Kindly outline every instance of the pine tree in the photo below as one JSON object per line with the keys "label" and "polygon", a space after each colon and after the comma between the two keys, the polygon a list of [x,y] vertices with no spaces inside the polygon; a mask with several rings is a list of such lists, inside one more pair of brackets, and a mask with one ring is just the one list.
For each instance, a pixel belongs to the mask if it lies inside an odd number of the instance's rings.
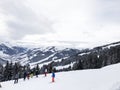
{"label": "pine tree", "polygon": [[3,75],[4,69],[3,65],[0,64],[0,81],[3,81]]}
{"label": "pine tree", "polygon": [[7,61],[4,72],[3,77],[4,75],[4,81],[7,81],[9,77],[9,69],[8,71],[9,67],[9,62]]}

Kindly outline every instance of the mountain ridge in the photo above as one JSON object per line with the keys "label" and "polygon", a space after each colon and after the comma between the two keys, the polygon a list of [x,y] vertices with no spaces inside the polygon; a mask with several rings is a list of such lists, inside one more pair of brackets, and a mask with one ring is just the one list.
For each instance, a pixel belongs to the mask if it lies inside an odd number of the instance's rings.
{"label": "mountain ridge", "polygon": [[[22,65],[26,65],[29,64],[33,67],[37,65],[38,63],[40,66],[41,67],[45,65],[48,65],[54,62],[54,66],[57,68],[58,67],[64,66],[70,70],[71,70],[71,68],[77,69],[77,68],[81,69],[77,66],[76,62],[82,62],[83,66],[82,68],[86,69],[89,68],[95,68],[95,66],[95,65],[90,66],[85,64],[86,63],[90,60],[94,61],[96,62],[95,58],[97,59],[105,57],[110,58],[108,57],[114,58],[112,57],[111,57],[109,53],[112,51],[111,48],[116,47],[119,52],[119,50],[120,42],[115,42],[113,43],[104,45],[96,47],[92,49],[86,48],[88,49],[81,49],[69,48],[53,46],[45,47],[38,47],[28,48],[20,46],[14,46],[7,44],[3,44],[5,43],[0,44],[0,63],[5,65],[6,61],[13,62],[13,63],[18,62],[22,64]],[[100,65],[96,66],[97,67],[101,67],[106,65],[98,66]],[[105,64],[105,62],[106,61],[103,61],[101,62]],[[109,64],[112,64],[111,63],[108,59]],[[119,60],[116,61],[119,62]],[[87,63],[91,63],[91,61],[90,62]],[[118,52],[113,52],[116,53]],[[106,56],[104,56],[105,54]],[[103,60],[105,60],[104,58]],[[107,52],[107,55],[106,54]]]}

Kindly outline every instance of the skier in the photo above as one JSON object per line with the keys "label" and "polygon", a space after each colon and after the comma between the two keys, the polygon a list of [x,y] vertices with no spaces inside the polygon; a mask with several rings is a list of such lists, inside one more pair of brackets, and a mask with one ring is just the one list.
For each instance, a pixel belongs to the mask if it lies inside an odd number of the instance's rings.
{"label": "skier", "polygon": [[36,77],[38,77],[39,71],[36,69],[35,73]]}
{"label": "skier", "polygon": [[30,72],[28,70],[27,72],[27,77],[28,81],[30,77]]}
{"label": "skier", "polygon": [[39,71],[39,66],[38,63],[35,69],[35,73],[36,77],[38,77]]}
{"label": "skier", "polygon": [[14,84],[18,83],[19,74],[18,73],[15,75],[15,79]]}
{"label": "skier", "polygon": [[47,67],[44,72],[46,78],[47,74]]}
{"label": "skier", "polygon": [[54,80],[55,76],[55,72],[53,70],[52,73],[52,82],[56,81]]}
{"label": "skier", "polygon": [[0,83],[0,88],[2,88],[2,85]]}
{"label": "skier", "polygon": [[23,74],[24,81],[25,81],[27,74],[25,70],[24,72],[24,76]]}
{"label": "skier", "polygon": [[30,75],[31,78],[33,78],[33,70],[31,70]]}

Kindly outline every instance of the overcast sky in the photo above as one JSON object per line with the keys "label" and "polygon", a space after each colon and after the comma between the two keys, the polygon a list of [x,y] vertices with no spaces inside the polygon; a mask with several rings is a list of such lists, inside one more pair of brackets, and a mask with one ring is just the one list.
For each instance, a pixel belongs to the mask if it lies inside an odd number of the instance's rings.
{"label": "overcast sky", "polygon": [[61,45],[83,47],[91,47],[99,45],[107,44],[108,43],[118,41],[120,40],[120,0],[0,0],[0,41],[8,41],[23,42],[38,43],[48,45]]}

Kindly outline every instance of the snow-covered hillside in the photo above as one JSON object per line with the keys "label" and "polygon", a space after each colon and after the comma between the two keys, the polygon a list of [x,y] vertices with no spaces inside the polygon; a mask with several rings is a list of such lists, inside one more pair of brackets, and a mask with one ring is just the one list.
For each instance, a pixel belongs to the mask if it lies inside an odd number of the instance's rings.
{"label": "snow-covered hillside", "polygon": [[73,55],[74,55],[80,51],[79,49],[69,48],[64,47],[50,46],[49,47],[45,46],[31,47],[33,48],[27,47],[23,47],[18,45],[16,46],[9,43],[5,44],[7,43],[3,43],[3,45],[1,42],[0,47],[0,64],[5,64],[7,60],[8,61],[10,62],[12,61],[13,63],[18,62],[22,64],[23,65],[25,65],[30,64],[32,68],[33,67],[37,65],[35,64],[39,64],[41,66],[44,64],[48,64],[54,61],[55,62],[59,61],[59,62],[63,59],[67,58]]}
{"label": "snow-covered hillside", "polygon": [[[83,49],[85,50],[80,49],[70,48],[62,47],[52,46],[46,47],[46,46],[30,47],[24,47],[15,44],[15,47],[12,43],[12,45],[9,43],[1,43],[0,46],[0,64],[5,64],[6,62],[6,61],[18,62],[23,65],[31,64],[29,65],[32,67],[36,66],[38,63],[41,68],[44,65],[48,65],[54,62],[54,67],[55,65],[56,69],[63,70],[61,69],[65,68],[70,71],[73,66],[73,64],[77,64],[77,62],[81,61],[83,65],[82,66],[83,69],[94,68],[99,68],[108,65],[120,62],[120,56],[119,58],[120,48],[120,42],[115,42],[117,43],[113,43],[97,47],[96,47],[92,49]],[[76,70],[77,66],[78,65],[74,65],[74,70]],[[99,66],[93,63],[94,61],[95,63],[97,59],[97,64],[99,64]]]}
{"label": "snow-covered hillside", "polygon": [[51,74],[50,74],[46,77],[43,76],[45,75],[40,75],[37,79],[36,77],[32,78],[29,80],[23,81],[23,79],[20,79],[18,84],[13,84],[13,81],[2,82],[2,88],[0,88],[2,90],[120,90],[120,64],[116,64],[114,65],[108,66],[101,69],[84,70],[75,71],[65,72],[56,73],[56,76],[55,81],[53,84],[51,81]]}

